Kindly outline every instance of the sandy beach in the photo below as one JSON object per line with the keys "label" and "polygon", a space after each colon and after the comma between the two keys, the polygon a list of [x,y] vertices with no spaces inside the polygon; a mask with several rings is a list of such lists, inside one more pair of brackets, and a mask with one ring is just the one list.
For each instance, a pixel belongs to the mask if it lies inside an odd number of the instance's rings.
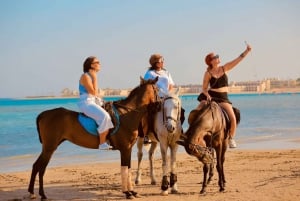
{"label": "sandy beach", "polygon": [[[163,201],[167,200],[178,201],[186,199],[190,201],[199,200],[205,201],[218,200],[225,200],[238,201],[245,200],[249,201],[253,200],[266,201],[289,201],[298,200],[300,196],[300,149],[276,150],[240,150],[236,149],[227,151],[225,164],[226,188],[225,192],[219,193],[217,181],[218,176],[216,170],[213,181],[208,185],[206,195],[199,195],[201,186],[202,176],[202,164],[193,157],[181,152],[177,159],[178,181],[179,193],[166,196],[160,196],[160,182],[156,185],[151,185],[149,176],[148,161],[143,161],[143,179],[142,184],[135,186],[135,190],[143,197],[134,200],[153,201]],[[46,194],[50,200],[71,200],[75,201],[100,200],[125,200],[125,196],[121,193],[120,178],[120,169],[119,162],[113,163],[99,163],[71,166],[54,167],[47,169],[44,180]],[[10,201],[29,200],[27,190],[30,175],[30,171],[25,172],[5,173],[0,175],[0,201]],[[157,177],[157,181],[161,181],[161,160],[156,156],[155,165]],[[133,160],[133,180],[135,177],[137,162]],[[36,181],[35,188],[35,193],[38,194],[38,181]],[[40,200],[38,196],[36,200]]]}

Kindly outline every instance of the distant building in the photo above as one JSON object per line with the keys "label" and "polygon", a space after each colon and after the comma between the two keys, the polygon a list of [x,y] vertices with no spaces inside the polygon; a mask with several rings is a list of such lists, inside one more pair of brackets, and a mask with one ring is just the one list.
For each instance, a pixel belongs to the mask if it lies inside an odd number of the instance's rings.
{"label": "distant building", "polygon": [[[229,93],[236,93],[251,92],[256,93],[275,92],[279,92],[288,90],[293,91],[300,91],[300,77],[296,80],[281,80],[277,78],[270,78],[259,81],[249,81],[231,82],[229,85]],[[99,89],[99,95],[103,97],[104,96],[128,96],[128,95],[132,89],[113,89],[107,88],[105,89]],[[180,94],[199,94],[202,90],[202,86],[198,84],[195,85],[191,84],[186,85],[177,85],[174,87],[175,89],[180,88]],[[66,88],[61,91],[61,96],[65,97],[68,96],[78,96],[79,92],[76,90],[71,90]]]}

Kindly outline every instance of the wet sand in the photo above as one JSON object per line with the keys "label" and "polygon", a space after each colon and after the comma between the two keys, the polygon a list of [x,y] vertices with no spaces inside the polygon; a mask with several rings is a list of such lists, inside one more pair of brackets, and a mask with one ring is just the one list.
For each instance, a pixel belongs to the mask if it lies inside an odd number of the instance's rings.
{"label": "wet sand", "polygon": [[[247,150],[231,149],[226,152],[225,170],[226,182],[225,192],[220,193],[218,185],[218,175],[216,169],[212,182],[208,185],[206,195],[199,195],[203,175],[202,170],[202,164],[196,158],[183,153],[178,154],[177,161],[178,185],[179,193],[166,196],[160,195],[161,167],[161,161],[158,156],[155,160],[155,168],[158,182],[155,186],[150,184],[148,160],[146,161],[148,155],[144,155],[142,183],[133,188],[143,197],[134,200],[149,201],[164,201],[168,200],[177,201],[186,200],[193,201],[200,200],[205,201],[218,200],[225,200],[238,201],[245,200],[249,201],[253,200],[266,201],[290,201],[298,200],[300,196],[300,149],[268,150]],[[74,201],[101,200],[126,200],[121,191],[120,161],[111,163],[98,163],[78,165],[67,165],[59,167],[51,167],[46,171],[44,179],[44,184],[46,195],[52,200],[70,200]],[[4,173],[0,174],[0,201],[6,201],[29,200],[27,190],[30,175],[30,171],[22,171],[24,172]],[[133,181],[135,177],[137,162],[133,161],[132,163]],[[38,178],[35,184],[35,193],[38,194]],[[35,200],[40,200],[39,195]]]}

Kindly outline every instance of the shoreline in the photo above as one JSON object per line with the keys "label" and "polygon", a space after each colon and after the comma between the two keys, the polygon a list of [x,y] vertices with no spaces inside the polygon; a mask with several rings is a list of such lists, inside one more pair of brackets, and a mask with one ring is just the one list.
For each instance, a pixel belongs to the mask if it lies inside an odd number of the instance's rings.
{"label": "shoreline", "polygon": [[[300,94],[300,89],[294,90],[286,90],[276,89],[276,90],[260,92],[251,92],[253,91],[245,92],[228,92],[228,95],[272,95],[287,94],[289,95]],[[20,100],[30,100],[57,99],[71,99],[80,98],[77,96],[24,96],[26,97],[7,98],[0,98],[1,101],[1,99]],[[110,95],[108,96],[104,96],[101,98],[123,98],[127,96],[117,95]],[[179,96],[194,96],[199,95],[198,93],[184,93]]]}
{"label": "shoreline", "polygon": [[[178,154],[177,161],[177,167],[178,185],[179,193],[166,196],[160,196],[160,183],[162,175],[161,160],[157,157],[154,162],[154,167],[157,177],[157,185],[150,185],[148,157],[145,154],[142,166],[142,184],[134,186],[134,190],[143,197],[138,200],[145,201],[163,201],[167,200],[178,201],[184,200],[195,201],[227,200],[236,201],[244,200],[261,201],[279,201],[283,200],[288,201],[297,200],[300,195],[300,149],[292,149],[284,150],[280,149],[272,150],[245,150],[231,149],[226,152],[224,165],[226,180],[225,192],[220,194],[218,184],[218,175],[215,168],[212,182],[207,187],[207,192],[204,196],[199,194],[203,175],[202,170],[203,165],[194,157],[184,154]],[[66,165],[48,168],[44,178],[44,186],[46,194],[51,200],[70,200],[74,201],[97,200],[126,200],[121,190],[120,163],[118,162],[105,163],[99,162],[94,164]],[[0,200],[29,200],[27,189],[31,170],[21,172],[0,174]],[[134,183],[137,165],[137,161],[132,161],[132,179]],[[38,191],[38,180],[35,183],[35,192],[39,200]]]}
{"label": "shoreline", "polygon": [[[99,163],[116,163],[120,161],[119,151],[103,151],[96,149],[91,149],[76,147],[76,149],[83,149],[82,154],[78,153],[71,155],[63,148],[55,152],[50,161],[49,166],[51,168],[56,168],[61,166],[76,165],[83,165]],[[289,138],[283,139],[279,138],[273,139],[243,139],[241,138],[237,139],[238,147],[234,149],[227,149],[227,151],[262,151],[260,150],[268,151],[272,151],[280,149],[285,150],[300,149],[300,138],[294,137],[296,138]],[[4,157],[0,158],[0,164],[2,164],[0,168],[0,174],[14,173],[26,171],[31,171],[32,164],[34,163],[40,153],[38,152],[34,154],[19,155]],[[134,145],[132,153],[132,161],[137,161],[136,150],[136,145]],[[184,154],[188,155],[182,146],[179,146],[178,151],[178,155]],[[155,154],[155,158],[160,157],[160,152],[158,148]],[[147,155],[145,148],[144,149],[144,155]]]}

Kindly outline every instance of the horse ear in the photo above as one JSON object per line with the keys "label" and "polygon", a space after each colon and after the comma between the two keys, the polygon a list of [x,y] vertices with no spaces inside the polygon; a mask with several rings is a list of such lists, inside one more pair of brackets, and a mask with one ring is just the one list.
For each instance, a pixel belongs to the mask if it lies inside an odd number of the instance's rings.
{"label": "horse ear", "polygon": [[155,80],[154,78],[155,83],[158,81],[159,77],[160,76],[156,76]]}
{"label": "horse ear", "polygon": [[145,81],[142,77],[141,75],[140,78],[140,85],[144,84],[145,82]]}

